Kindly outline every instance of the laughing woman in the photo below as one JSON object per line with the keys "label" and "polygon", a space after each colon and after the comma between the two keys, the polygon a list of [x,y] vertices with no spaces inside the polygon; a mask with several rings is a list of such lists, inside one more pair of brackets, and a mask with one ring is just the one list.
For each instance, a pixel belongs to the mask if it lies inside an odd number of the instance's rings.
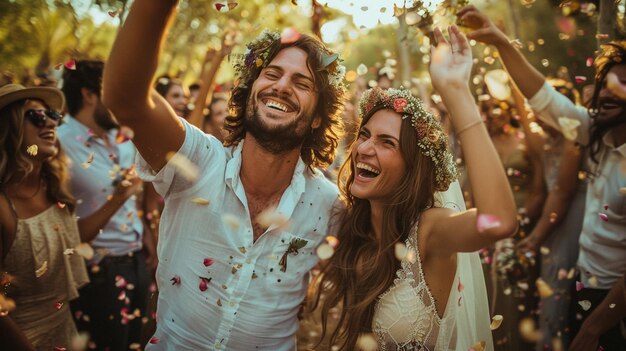
{"label": "laughing woman", "polygon": [[[313,304],[321,306],[323,335],[329,334],[331,344],[339,344],[343,350],[355,350],[363,347],[357,343],[360,335],[372,333],[380,350],[466,350],[480,342],[488,350],[493,350],[484,282],[476,250],[513,234],[516,228],[516,211],[511,191],[497,154],[484,127],[468,86],[472,63],[471,52],[466,39],[455,26],[449,28],[450,45],[438,28],[435,33],[439,46],[433,50],[430,71],[433,84],[448,108],[457,137],[462,144],[469,179],[474,192],[476,209],[465,210],[456,179],[456,168],[439,121],[423,109],[422,102],[405,90],[388,90],[374,89],[365,93],[360,102],[361,125],[357,138],[352,145],[350,157],[341,169],[339,185],[346,201],[346,209],[341,216],[337,234],[340,243],[312,287],[314,295]],[[338,319],[338,328],[327,330],[330,311],[337,306],[342,306]],[[322,289],[326,299],[320,304],[319,295]],[[450,208],[450,204],[456,205],[458,212]]]}
{"label": "laughing woman", "polygon": [[77,223],[72,211],[74,201],[67,188],[68,174],[64,157],[59,148],[56,131],[61,119],[60,111],[64,102],[63,94],[56,88],[25,88],[20,85],[11,84],[0,87],[0,277],[2,281],[0,292],[15,300],[16,309],[8,314],[0,308],[0,343],[8,350],[27,350],[33,347],[38,350],[69,349],[71,340],[77,333],[71,314],[68,301],[78,297],[78,288],[88,282],[85,266],[80,256],[66,254],[66,250],[75,247],[80,241]]}

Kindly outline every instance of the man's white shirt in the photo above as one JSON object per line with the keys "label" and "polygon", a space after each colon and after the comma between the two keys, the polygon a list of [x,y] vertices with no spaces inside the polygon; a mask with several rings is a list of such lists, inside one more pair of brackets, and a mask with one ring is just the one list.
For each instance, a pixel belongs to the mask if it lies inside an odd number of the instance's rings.
{"label": "man's white shirt", "polygon": [[[195,182],[188,181],[171,160],[156,175],[139,155],[137,159],[138,172],[144,180],[152,181],[158,193],[165,198],[165,207],[161,218],[158,248],[159,264],[157,274],[159,293],[155,342],[147,345],[146,350],[294,350],[298,323],[297,314],[305,296],[309,278],[308,271],[319,262],[315,249],[326,237],[333,210],[339,204],[337,188],[319,172],[309,170],[300,158],[296,166],[291,183],[284,192],[277,208],[278,212],[289,219],[290,223],[285,229],[270,227],[255,243],[245,192],[239,176],[243,140],[238,146],[226,148],[215,138],[204,133],[181,119],[186,127],[185,141],[178,152],[197,166],[200,174]],[[306,239],[306,245],[295,253],[288,253],[286,271],[281,271],[280,260],[294,239]],[[201,291],[201,285],[206,285],[206,290]]]}

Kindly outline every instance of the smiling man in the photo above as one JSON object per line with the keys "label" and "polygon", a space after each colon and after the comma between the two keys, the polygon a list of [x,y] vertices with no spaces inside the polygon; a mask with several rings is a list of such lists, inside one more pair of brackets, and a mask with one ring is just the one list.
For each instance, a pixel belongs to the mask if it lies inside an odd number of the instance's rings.
{"label": "smiling man", "polygon": [[[157,331],[146,349],[189,350],[209,349],[250,350],[294,350],[297,315],[308,285],[308,271],[319,261],[314,251],[327,234],[332,209],[338,202],[338,190],[314,167],[325,167],[333,161],[340,128],[339,117],[344,95],[342,67],[338,66],[338,58],[313,37],[302,35],[289,41],[274,32],[264,32],[247,46],[246,52],[235,65],[238,77],[229,105],[231,114],[226,118],[226,146],[176,116],[164,99],[150,90],[168,25],[175,15],[177,1],[136,0],[117,38],[105,71],[104,100],[120,122],[134,130],[134,142],[139,150],[138,171],[146,180],[152,181],[166,202],[160,225],[157,279],[160,291],[157,314]],[[173,155],[192,162],[199,172],[197,177],[179,168],[179,163],[166,156]],[[263,212],[275,208],[277,217],[290,219],[288,226],[261,220]]]}
{"label": "smiling man", "polygon": [[[626,340],[620,330],[621,320],[626,313],[626,303],[619,289],[623,283],[622,277],[626,271],[626,202],[624,192],[626,188],[626,101],[618,97],[618,87],[614,88],[607,84],[611,79],[622,85],[626,85],[626,41],[614,41],[604,45],[594,63],[596,71],[594,93],[587,107],[577,106],[566,97],[552,88],[541,73],[531,66],[521,53],[495,25],[471,4],[457,13],[463,24],[473,29],[468,38],[494,45],[513,80],[542,120],[566,135],[574,135],[575,141],[586,147],[588,168],[591,172],[587,189],[585,212],[579,243],[580,247],[577,266],[584,288],[574,292],[571,307],[569,325],[573,341],[570,350],[597,350],[599,345],[605,350],[626,350]],[[554,335],[544,335],[548,343],[558,334],[553,331]],[[567,330],[563,330],[565,348],[568,340]],[[537,344],[537,350],[544,350],[544,341]]]}

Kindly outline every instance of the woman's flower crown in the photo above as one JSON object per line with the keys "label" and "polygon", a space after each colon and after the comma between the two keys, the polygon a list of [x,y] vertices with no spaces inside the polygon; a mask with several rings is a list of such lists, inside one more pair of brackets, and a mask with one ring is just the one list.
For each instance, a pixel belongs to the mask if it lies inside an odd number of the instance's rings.
{"label": "woman's flower crown", "polygon": [[[247,44],[247,49],[243,55],[231,55],[230,57],[235,59],[233,66],[236,73],[239,86],[245,87],[245,84],[261,70],[268,65],[272,58],[276,55],[281,43],[295,41],[301,34],[290,32],[291,38],[281,38],[281,34],[276,31],[270,31],[266,29],[255,39]],[[328,73],[329,84],[337,90],[345,90],[344,81],[346,70],[345,66],[339,64],[340,60],[339,55],[323,48],[321,55],[322,55],[322,66]]]}
{"label": "woman's flower crown", "polygon": [[401,114],[403,119],[410,118],[411,124],[415,129],[417,134],[418,144],[424,154],[432,159],[435,165],[436,191],[445,191],[453,181],[457,179],[458,173],[453,157],[448,148],[447,136],[443,130],[440,122],[430,113],[425,110],[421,101],[412,95],[408,90],[402,89],[390,89],[384,90],[378,87],[366,91],[361,98],[359,106],[359,111],[361,118],[376,107],[382,106]]}

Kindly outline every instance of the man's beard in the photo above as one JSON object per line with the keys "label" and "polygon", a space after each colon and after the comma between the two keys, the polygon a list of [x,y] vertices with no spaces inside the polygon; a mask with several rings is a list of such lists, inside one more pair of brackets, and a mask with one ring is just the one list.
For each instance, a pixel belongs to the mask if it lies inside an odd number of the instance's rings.
{"label": "man's beard", "polygon": [[300,147],[306,138],[311,132],[311,123],[314,116],[300,116],[286,124],[278,126],[269,126],[264,122],[259,114],[258,109],[253,99],[249,99],[247,106],[243,125],[246,131],[251,134],[259,145],[264,149],[274,154],[283,154]]}
{"label": "man's beard", "polygon": [[603,110],[601,108],[598,112],[594,117],[594,124],[599,127],[603,129],[610,129],[626,122],[626,101],[617,99],[611,99],[611,101],[620,105],[621,105],[619,113],[615,115],[613,111],[606,113],[613,116],[606,116]]}

